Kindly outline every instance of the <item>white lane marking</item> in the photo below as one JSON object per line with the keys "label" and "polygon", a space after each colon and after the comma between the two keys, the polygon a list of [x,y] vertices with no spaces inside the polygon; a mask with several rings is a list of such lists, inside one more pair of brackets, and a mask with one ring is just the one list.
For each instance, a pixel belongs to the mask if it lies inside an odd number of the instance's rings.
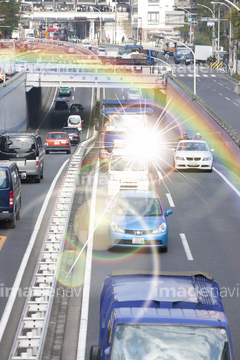
{"label": "white lane marking", "polygon": [[173,201],[172,197],[170,193],[166,193],[167,198],[169,202],[170,207],[175,207],[175,205]]}
{"label": "white lane marking", "polygon": [[203,77],[208,77],[208,75],[207,74],[203,74]]}
{"label": "white lane marking", "polygon": [[93,186],[92,193],[91,207],[90,211],[89,232],[87,247],[86,263],[83,290],[82,304],[80,324],[80,328],[78,340],[77,360],[84,360],[85,358],[86,347],[87,333],[88,322],[89,304],[90,291],[91,279],[92,259],[93,245],[93,236],[95,228],[95,215],[96,201],[97,189],[99,170],[99,158],[98,160],[95,173]]}
{"label": "white lane marking", "polygon": [[76,89],[76,87],[74,87],[74,92]]}
{"label": "white lane marking", "polygon": [[39,230],[49,201],[54,190],[56,184],[64,168],[69,160],[68,158],[63,164],[56,175],[48,191],[47,195],[43,204],[37,220],[33,231],[27,248],[24,255],[16,277],[14,282],[10,296],[8,300],[1,319],[0,324],[0,343],[7,324],[19,289],[30,255],[36,240],[37,236]]}
{"label": "white lane marking", "polygon": [[[94,93],[94,89],[92,89],[92,93],[91,104],[91,112],[92,114],[93,106],[93,101]],[[87,140],[89,137],[90,127],[88,127],[86,138]]]}
{"label": "white lane marking", "polygon": [[226,89],[231,90],[231,88],[227,87],[226,88]]}
{"label": "white lane marking", "polygon": [[238,107],[239,105],[234,102],[233,103],[234,105]]}
{"label": "white lane marking", "polygon": [[185,234],[181,233],[180,236],[182,242],[187,258],[189,261],[193,261],[194,260],[189,246],[186,238]]}
{"label": "white lane marking", "polygon": [[227,99],[229,101],[231,100],[227,97],[224,98]]}
{"label": "white lane marking", "polygon": [[212,89],[212,90],[216,92],[216,89]]}
{"label": "white lane marking", "polygon": [[[216,75],[215,74],[211,74],[211,77],[216,77]],[[214,79],[214,81],[215,81],[215,80]]]}
{"label": "white lane marking", "polygon": [[221,93],[217,93],[221,96],[223,96],[223,94]]}
{"label": "white lane marking", "polygon": [[74,100],[74,94],[72,97],[72,100]]}
{"label": "white lane marking", "polygon": [[236,194],[240,197],[240,192],[226,177],[219,171],[214,167],[213,166],[213,170],[228,184]]}

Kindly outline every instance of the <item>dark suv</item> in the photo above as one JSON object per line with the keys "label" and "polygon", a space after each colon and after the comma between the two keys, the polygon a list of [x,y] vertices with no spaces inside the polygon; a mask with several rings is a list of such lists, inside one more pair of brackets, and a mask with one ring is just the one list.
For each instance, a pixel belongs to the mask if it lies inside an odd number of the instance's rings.
{"label": "dark suv", "polygon": [[33,132],[31,133],[25,132],[9,133],[11,132],[2,134],[0,141],[0,160],[6,160],[15,161],[18,167],[21,179],[31,178],[35,179],[36,184],[37,182],[38,184],[43,177],[44,161],[44,148],[42,142],[41,135],[37,132]]}
{"label": "dark suv", "polygon": [[55,104],[55,110],[68,110],[68,106],[66,98],[57,98]]}
{"label": "dark suv", "polygon": [[21,182],[19,177],[18,168],[16,162],[4,161],[0,161],[0,219],[8,222],[10,228],[15,228],[16,220],[20,220],[21,196]]}

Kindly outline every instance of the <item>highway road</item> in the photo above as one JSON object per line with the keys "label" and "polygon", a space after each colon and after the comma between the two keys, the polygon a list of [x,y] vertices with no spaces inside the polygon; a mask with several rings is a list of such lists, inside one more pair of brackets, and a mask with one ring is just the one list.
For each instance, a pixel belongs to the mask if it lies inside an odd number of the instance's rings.
{"label": "highway road", "polygon": [[[105,215],[95,230],[93,242],[91,286],[86,356],[88,360],[90,346],[98,343],[98,326],[97,321],[99,314],[99,297],[103,280],[106,275],[114,269],[151,270],[167,270],[172,271],[197,270],[206,271],[212,274],[219,283],[221,288],[223,301],[230,325],[234,347],[234,351],[236,358],[240,352],[240,347],[238,339],[239,325],[240,318],[238,308],[240,292],[238,275],[240,270],[238,255],[240,249],[239,240],[239,216],[240,204],[239,179],[235,183],[239,187],[231,188],[221,175],[222,171],[229,174],[221,164],[215,163],[213,173],[186,172],[178,173],[171,171],[172,159],[172,150],[166,150],[161,159],[158,160],[159,167],[158,172],[153,174],[153,178],[156,179],[155,186],[162,199],[165,210],[172,209],[174,214],[168,217],[169,231],[169,251],[164,254],[148,251],[140,251],[136,253],[129,250],[107,250],[106,240],[108,235],[109,215]],[[103,183],[107,184],[107,174],[103,168],[99,173],[96,193],[97,197],[95,211],[95,225],[106,206],[107,186]],[[112,95],[108,93],[107,97]]]}
{"label": "highway road", "polygon": [[[0,225],[0,290],[0,316],[10,309],[11,305],[8,301],[13,286],[36,224],[40,212],[47,194],[52,183],[62,165],[67,163],[70,156],[63,152],[55,153],[52,152],[44,157],[44,177],[40,184],[36,184],[32,181],[28,180],[22,182],[22,199],[21,218],[17,223],[16,228],[12,230],[8,228],[6,224],[2,222]],[[57,194],[53,192],[50,202],[47,207],[43,221],[40,227],[40,231],[35,243],[30,257],[25,265],[26,267],[20,290],[17,296],[13,312],[0,345],[1,359],[8,359],[7,354],[10,350],[12,339],[11,335],[15,333],[22,306],[28,289],[39,253],[48,222],[51,215],[53,205]],[[84,104],[84,111],[82,117],[84,119],[83,128],[83,134],[81,134],[81,140],[85,139],[89,136],[88,132],[93,103],[92,89],[83,90],[79,89],[72,89],[72,94],[69,98],[69,105],[74,102]],[[48,131],[59,130],[64,126],[68,112],[54,110],[54,99],[53,97],[51,106],[48,113],[39,130],[44,144]],[[61,181],[61,176],[56,185],[57,189]],[[1,323],[1,331],[3,331],[3,323]],[[59,92],[56,89],[56,98]],[[75,146],[72,146],[73,153]]]}
{"label": "highway road", "polygon": [[[174,213],[168,218],[169,230],[169,252],[160,254],[153,251],[142,251],[134,252],[128,249],[107,251],[109,215],[105,214],[107,196],[107,168],[98,163],[98,149],[97,144],[89,153],[85,159],[71,215],[65,251],[79,252],[84,244],[89,241],[88,249],[84,251],[77,269],[75,268],[72,284],[59,281],[69,289],[75,289],[74,294],[65,298],[55,299],[52,317],[43,359],[88,359],[90,346],[98,343],[98,324],[101,287],[105,276],[114,269],[153,270],[169,270],[174,271],[197,270],[212,273],[220,285],[225,310],[230,324],[235,356],[237,359],[240,353],[240,345],[238,339],[240,316],[238,308],[240,289],[238,275],[240,271],[238,256],[240,248],[239,241],[240,225],[239,221],[240,199],[240,183],[233,169],[228,169],[222,164],[215,161],[213,173],[187,172],[172,172],[172,149],[166,149],[157,157],[158,169],[153,171],[152,178],[156,191],[160,194],[165,210],[172,209]],[[60,167],[69,156],[64,154],[52,154],[45,157],[45,175],[41,184],[23,183],[23,204],[21,216],[15,231],[1,227],[1,237],[8,236],[0,252],[0,285],[0,290],[12,286],[43,202],[52,180]],[[223,105],[223,95],[219,95],[220,89],[226,85],[232,90],[235,84],[222,73],[215,76],[198,78],[197,89],[198,95],[213,103],[213,109],[223,117],[219,110],[221,105],[227,116],[235,119],[231,101],[238,103],[234,93],[229,90],[229,100]],[[19,297],[0,346],[1,360],[7,360],[7,355],[10,348],[10,335],[16,326],[22,301]],[[92,105],[92,89],[73,89],[74,103],[79,98],[85,109],[85,127],[83,137],[85,138]],[[66,115],[51,110],[40,131],[45,135],[50,128],[58,129],[62,127]],[[24,281],[25,286],[31,279],[31,272],[36,261],[44,230],[42,229],[30,259]],[[106,90],[104,98],[119,98],[126,97],[126,89],[116,89]],[[84,279],[90,290],[89,296],[82,306],[83,286]],[[181,76],[181,80],[193,88],[193,79],[189,76]],[[7,296],[0,295],[0,307],[1,315],[7,300]],[[176,139],[181,135],[174,130],[169,135]],[[51,203],[46,215],[45,224],[51,212]],[[65,320],[61,323],[60,319],[65,314]],[[90,267],[84,273],[85,265]],[[88,317],[87,325],[83,318]],[[56,321],[57,326],[51,326]],[[204,93],[208,91],[209,97]]]}
{"label": "highway road", "polygon": [[[234,129],[240,135],[240,130],[239,114],[240,106],[240,96],[234,91],[238,83],[238,82],[227,75],[226,74],[223,69],[211,69],[201,65],[197,65],[196,72],[196,94],[202,99]],[[177,65],[173,64],[173,75],[193,91],[193,66]]]}

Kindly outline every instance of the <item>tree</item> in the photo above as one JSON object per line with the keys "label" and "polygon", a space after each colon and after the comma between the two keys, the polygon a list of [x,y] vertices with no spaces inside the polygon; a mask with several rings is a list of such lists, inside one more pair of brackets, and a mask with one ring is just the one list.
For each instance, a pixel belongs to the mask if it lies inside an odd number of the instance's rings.
{"label": "tree", "polygon": [[[18,27],[18,26],[20,11],[19,3],[18,3],[14,0],[9,0],[9,2],[4,2],[0,3],[0,14],[2,15],[6,15],[6,17],[3,22],[2,20],[0,23],[0,29],[5,38],[9,38],[11,35],[13,30]],[[5,26],[9,26],[10,27],[5,27]]]}

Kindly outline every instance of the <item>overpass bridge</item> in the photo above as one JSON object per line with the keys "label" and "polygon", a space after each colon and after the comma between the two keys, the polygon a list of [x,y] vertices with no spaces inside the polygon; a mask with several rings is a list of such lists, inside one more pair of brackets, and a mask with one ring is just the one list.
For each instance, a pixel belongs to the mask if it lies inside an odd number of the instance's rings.
{"label": "overpass bridge", "polygon": [[141,85],[142,88],[154,88],[156,87],[165,88],[168,68],[165,66],[131,66],[125,67],[100,65],[70,65],[66,66],[66,64],[25,64],[26,78],[26,87],[81,87],[104,88],[122,88],[135,87]]}

